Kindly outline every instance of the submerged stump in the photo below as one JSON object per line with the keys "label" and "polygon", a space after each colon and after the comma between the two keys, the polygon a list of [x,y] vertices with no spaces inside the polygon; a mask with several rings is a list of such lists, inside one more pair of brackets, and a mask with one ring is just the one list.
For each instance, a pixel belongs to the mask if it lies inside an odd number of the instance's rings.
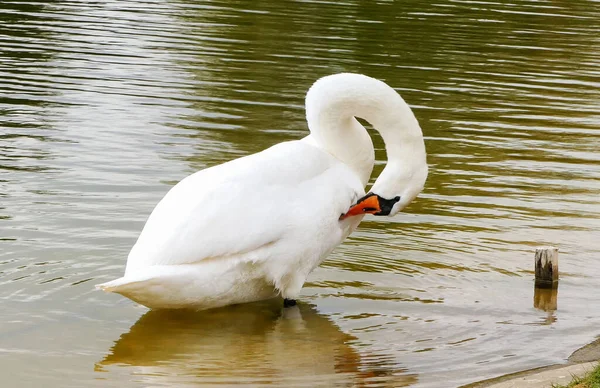
{"label": "submerged stump", "polygon": [[559,276],[558,269],[558,248],[554,247],[541,247],[536,249],[535,256],[535,287],[540,288],[553,289],[558,287]]}

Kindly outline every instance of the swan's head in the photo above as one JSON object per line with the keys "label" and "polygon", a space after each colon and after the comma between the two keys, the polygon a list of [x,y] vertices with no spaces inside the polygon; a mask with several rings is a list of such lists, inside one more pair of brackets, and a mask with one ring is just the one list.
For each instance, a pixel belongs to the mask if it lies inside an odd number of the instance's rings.
{"label": "swan's head", "polygon": [[349,209],[340,219],[362,214],[372,214],[378,216],[393,216],[406,207],[422,190],[428,174],[428,168],[424,158],[422,162],[414,163],[409,166],[405,164],[401,165],[392,162],[388,164],[376,181],[369,192],[363,197],[358,200],[356,204]]}

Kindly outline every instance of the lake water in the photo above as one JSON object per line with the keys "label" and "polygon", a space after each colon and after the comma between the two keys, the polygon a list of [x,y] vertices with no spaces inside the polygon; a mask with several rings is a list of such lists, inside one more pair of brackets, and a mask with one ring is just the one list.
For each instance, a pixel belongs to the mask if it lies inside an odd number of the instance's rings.
{"label": "lake water", "polygon": [[[452,387],[532,367],[564,362],[571,352],[600,335],[600,36],[600,2],[583,0],[527,1],[242,1],[7,1],[0,3],[0,373],[5,387],[190,386],[243,383],[252,386],[383,386]],[[426,137],[431,172],[423,194],[405,211],[392,219],[371,217],[310,276],[297,309],[283,310],[279,303],[262,303],[204,312],[152,312],[122,297],[95,291],[93,285],[121,276],[127,254],[151,210],[173,184],[194,171],[307,135],[302,102],[307,89],[318,77],[341,71],[361,72],[384,80],[396,88],[414,109]],[[561,279],[556,312],[534,308],[533,253],[537,245],[559,246]],[[386,160],[381,139],[374,133],[378,159],[377,174]]]}

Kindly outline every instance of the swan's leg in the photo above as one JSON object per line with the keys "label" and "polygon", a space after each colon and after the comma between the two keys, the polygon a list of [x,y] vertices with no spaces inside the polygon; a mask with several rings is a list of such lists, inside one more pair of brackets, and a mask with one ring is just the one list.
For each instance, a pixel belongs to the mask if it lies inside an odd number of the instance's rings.
{"label": "swan's leg", "polygon": [[306,277],[298,272],[285,276],[282,283],[282,287],[280,288],[281,294],[284,299],[284,307],[290,307],[296,305],[296,300],[305,281]]}
{"label": "swan's leg", "polygon": [[287,308],[288,307],[296,306],[297,303],[295,299],[289,299],[285,298],[284,301],[283,305]]}

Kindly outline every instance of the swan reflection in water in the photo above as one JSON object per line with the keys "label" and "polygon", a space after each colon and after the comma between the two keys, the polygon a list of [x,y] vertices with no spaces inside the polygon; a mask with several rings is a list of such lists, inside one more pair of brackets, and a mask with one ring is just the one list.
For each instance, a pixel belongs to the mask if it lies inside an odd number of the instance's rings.
{"label": "swan reflection in water", "polygon": [[349,344],[357,339],[343,332],[330,320],[316,311],[314,307],[303,303],[295,307],[282,308],[280,299],[198,312],[183,310],[152,310],[143,315],[114,345],[107,356],[95,366],[98,371],[109,371],[115,366],[133,368],[130,372],[145,383],[192,384],[221,384],[232,383],[300,385],[305,386],[328,386],[335,384],[358,386],[375,384],[379,386],[405,386],[417,382],[416,375],[409,375],[389,358],[370,355],[363,357]]}

